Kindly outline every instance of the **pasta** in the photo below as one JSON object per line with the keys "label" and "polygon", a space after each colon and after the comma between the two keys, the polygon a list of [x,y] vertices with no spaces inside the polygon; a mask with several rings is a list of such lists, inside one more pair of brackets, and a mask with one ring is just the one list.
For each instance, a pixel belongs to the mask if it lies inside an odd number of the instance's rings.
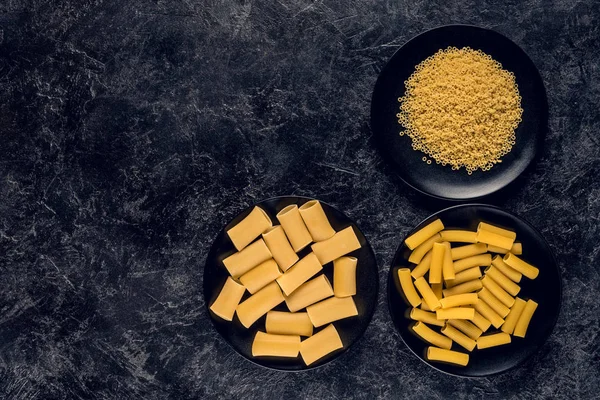
{"label": "pasta", "polygon": [[444,225],[440,219],[436,219],[436,220],[430,223],[413,234],[406,239],[405,242],[406,246],[411,250],[415,249],[421,244],[436,234],[444,229]]}
{"label": "pasta", "polygon": [[504,275],[499,269],[493,265],[488,267],[485,272],[486,276],[490,278],[497,284],[505,291],[512,296],[516,296],[522,288]]}
{"label": "pasta", "polygon": [[451,256],[452,260],[458,260],[485,253],[488,251],[487,245],[483,243],[478,243],[474,244],[471,244],[451,249]]}
{"label": "pasta", "polygon": [[506,307],[511,307],[514,303],[514,298],[501,287],[492,279],[486,275],[481,280],[485,290],[486,289],[497,299]]}
{"label": "pasta", "polygon": [[430,346],[427,350],[426,357],[430,361],[438,361],[445,362],[462,366],[466,366],[469,361],[469,356],[468,354],[450,350]]}
{"label": "pasta", "polygon": [[223,263],[231,276],[237,278],[249,271],[256,266],[272,257],[272,256],[263,239],[259,239],[242,250],[224,259]]}
{"label": "pasta", "polygon": [[229,230],[227,230],[227,234],[237,250],[239,251],[243,249],[262,233],[272,226],[272,222],[266,213],[259,207],[254,207],[252,211],[241,221]]}
{"label": "pasta", "polygon": [[333,261],[333,267],[334,271],[333,275],[334,285],[334,293],[336,297],[346,297],[356,295],[356,274],[357,258],[353,257],[341,257]]}
{"label": "pasta", "polygon": [[322,274],[311,280],[305,283],[298,288],[289,296],[284,295],[286,304],[288,308],[291,312],[295,312],[329,297],[333,296],[334,292],[330,283],[326,276]]}
{"label": "pasta", "polygon": [[469,319],[469,320],[474,318],[474,309],[465,307],[453,307],[455,308],[437,309],[436,312],[437,318],[442,320],[453,319]]}
{"label": "pasta", "polygon": [[479,279],[475,279],[470,281],[454,286],[448,289],[443,289],[443,297],[447,297],[460,294],[473,292],[482,288],[482,284]]}
{"label": "pasta", "polygon": [[509,266],[505,264],[501,256],[495,256],[492,261],[492,265],[493,265],[508,278],[517,283],[521,281],[522,275],[521,273]]}
{"label": "pasta", "polygon": [[532,300],[528,300],[516,324],[513,334],[515,336],[523,338],[525,337],[532,317],[534,313],[538,306],[536,302]]}
{"label": "pasta", "polygon": [[442,267],[444,255],[446,250],[446,246],[441,243],[433,243],[432,253],[431,264],[429,272],[429,282],[430,284],[442,282]]}
{"label": "pasta", "polygon": [[303,360],[307,366],[308,366],[336,350],[343,347],[342,341],[335,327],[331,324],[317,333],[301,342],[300,347],[300,353]]}
{"label": "pasta", "polygon": [[514,242],[510,250],[504,249],[500,247],[494,246],[488,246],[488,251],[494,253],[505,254],[509,252],[514,253],[512,254],[518,255],[522,254],[522,244],[520,243]]}
{"label": "pasta", "polygon": [[413,307],[418,307],[421,303],[421,298],[417,293],[410,274],[410,270],[407,268],[399,268],[398,271],[398,276],[399,280],[402,290],[408,301]]}
{"label": "pasta", "polygon": [[496,297],[485,287],[478,292],[479,298],[489,306],[499,315],[503,318],[507,316],[510,310],[505,304],[504,304]]}
{"label": "pasta", "polygon": [[361,245],[351,225],[350,226],[336,233],[335,235],[328,239],[314,244],[311,247],[321,264],[324,265],[361,247]]}
{"label": "pasta", "polygon": [[319,201],[315,200],[311,200],[303,204],[299,209],[300,214],[313,240],[318,242],[328,239],[334,235],[335,231],[332,227]]}
{"label": "pasta", "polygon": [[469,269],[468,269],[456,274],[454,280],[446,282],[447,288],[451,288],[459,284],[473,280],[476,280],[482,276],[481,271],[479,267],[474,267]]}
{"label": "pasta", "polygon": [[442,266],[442,273],[443,279],[446,283],[454,281],[455,277],[454,267],[451,256],[451,248],[449,242],[444,242],[445,249]]}
{"label": "pasta", "polygon": [[477,232],[468,231],[464,230],[444,230],[440,232],[441,238],[444,241],[450,242],[473,243],[477,243]]}
{"label": "pasta", "polygon": [[432,312],[425,311],[418,308],[413,308],[410,313],[410,317],[412,320],[419,321],[432,325],[443,327],[444,325],[444,320],[438,320],[436,314]]}
{"label": "pasta", "polygon": [[479,222],[477,231],[481,230],[485,230],[491,232],[495,234],[504,236],[514,240],[516,239],[516,233],[514,232],[497,226],[483,222]]}
{"label": "pasta", "polygon": [[283,295],[279,287],[276,282],[272,282],[247,299],[243,302],[239,304],[236,310],[237,316],[244,327],[248,328],[261,317],[276,306],[284,301]]}
{"label": "pasta", "polygon": [[258,331],[255,336],[252,346],[252,355],[256,356],[298,357],[297,356],[300,350],[300,345],[301,343],[299,335],[284,335],[265,333]]}
{"label": "pasta", "polygon": [[355,303],[352,297],[336,298],[338,297],[332,297],[312,305],[306,308],[309,318],[315,327],[319,327],[328,323],[358,315],[358,311]]}
{"label": "pasta", "polygon": [[[474,305],[474,310],[487,320],[497,329],[501,326],[504,322],[503,318],[495,311],[484,301],[480,301]],[[477,321],[478,317],[476,316],[470,320],[479,327]],[[484,332],[487,330],[480,327]]]}
{"label": "pasta", "polygon": [[419,321],[412,326],[412,330],[420,337],[426,341],[438,347],[445,349],[450,349],[452,345],[452,340],[449,338],[438,333],[434,331],[425,324]]}
{"label": "pasta", "polygon": [[286,296],[290,296],[290,294],[317,273],[322,270],[322,266],[314,253],[310,253],[299,261],[276,280]]}
{"label": "pasta", "polygon": [[518,257],[511,253],[507,253],[503,258],[503,262],[514,269],[521,273],[530,279],[536,279],[539,273],[539,269],[526,262]]}
{"label": "pasta", "polygon": [[302,219],[297,205],[293,204],[286,207],[277,214],[277,218],[281,225],[295,252],[299,251],[308,245],[313,241],[311,236]]}
{"label": "pasta", "polygon": [[240,277],[239,280],[252,295],[262,288],[282,275],[277,264],[272,258],[255,267],[251,270]]}
{"label": "pasta", "polygon": [[230,277],[228,277],[217,298],[210,307],[210,310],[215,314],[221,318],[228,321],[232,321],[236,309],[246,289],[241,285],[236,282]]}
{"label": "pasta", "polygon": [[498,333],[494,334],[481,336],[477,339],[477,349],[484,349],[498,346],[511,343],[511,336],[505,333]]}
{"label": "pasta", "polygon": [[[442,284],[440,283],[438,284],[432,284],[430,285],[431,289],[439,301],[442,297]],[[433,311],[428,306],[426,302],[422,302],[421,305],[421,309],[428,311]]]}
{"label": "pasta", "polygon": [[486,230],[480,229],[477,233],[477,238],[478,242],[483,243],[508,250],[511,250],[514,240],[505,236],[494,233]]}
{"label": "pasta", "polygon": [[293,313],[291,312],[270,311],[267,313],[265,325],[267,333],[274,334],[287,335],[312,336],[313,332],[313,326],[311,321],[306,312]]}
{"label": "pasta", "polygon": [[487,266],[491,265],[491,254],[481,254],[479,255],[473,256],[455,261],[454,264],[455,273],[458,273],[470,268],[482,266]]}
{"label": "pasta", "polygon": [[441,307],[441,305],[437,297],[427,282],[423,277],[421,277],[415,280],[414,284],[417,289],[422,296],[424,301],[428,306],[432,310],[436,310]]}
{"label": "pasta", "polygon": [[469,293],[465,294],[462,294],[445,297],[440,300],[440,303],[443,309],[476,304],[478,301],[478,297],[476,293]]}
{"label": "pasta", "polygon": [[504,323],[501,328],[502,331],[508,334],[513,334],[514,329],[521,314],[525,307],[526,303],[523,299],[517,297],[514,304],[506,318]]}
{"label": "pasta", "polygon": [[472,339],[452,326],[447,324],[441,329],[441,333],[447,336],[452,340],[457,343],[468,351],[472,351],[476,345],[476,341]]}
{"label": "pasta", "polygon": [[471,339],[476,340],[482,334],[482,330],[478,327],[472,323],[466,320],[451,319],[446,322],[456,328],[465,334]]}
{"label": "pasta", "polygon": [[290,244],[281,225],[277,225],[267,230],[262,236],[266,244],[274,259],[282,270],[284,272],[300,259]]}
{"label": "pasta", "polygon": [[413,270],[410,275],[415,279],[416,279],[423,276],[428,272],[430,268],[431,258],[431,249],[422,259],[419,263]]}
{"label": "pasta", "polygon": [[491,322],[480,314],[475,307],[475,313],[474,318],[470,320],[473,324],[477,326],[482,332],[486,332],[489,328],[491,326]]}
{"label": "pasta", "polygon": [[420,263],[424,256],[433,248],[433,244],[441,241],[441,237],[439,234],[435,234],[417,247],[409,256],[409,262],[417,264]]}

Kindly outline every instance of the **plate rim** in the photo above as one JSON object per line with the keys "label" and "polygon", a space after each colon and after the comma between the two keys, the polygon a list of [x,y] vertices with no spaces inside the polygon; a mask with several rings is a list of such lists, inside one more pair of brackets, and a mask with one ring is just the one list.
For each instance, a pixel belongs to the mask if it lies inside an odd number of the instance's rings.
{"label": "plate rim", "polygon": [[520,49],[525,57],[534,67],[535,76],[541,84],[544,110],[542,133],[537,139],[537,147],[534,152],[533,156],[527,163],[524,168],[516,177],[493,190],[481,195],[462,198],[448,197],[434,194],[417,187],[406,180],[403,174],[398,171],[399,168],[393,160],[389,160],[389,156],[381,152],[383,157],[389,164],[393,164],[396,168],[392,168],[396,176],[400,178],[402,182],[420,194],[428,196],[439,200],[443,200],[451,202],[468,202],[477,201],[485,198],[504,189],[512,184],[528,170],[534,165],[534,161],[539,158],[539,150],[542,148],[549,129],[549,106],[547,92],[543,79],[538,68],[529,55],[523,48],[507,36],[493,29],[471,24],[464,24],[458,23],[440,25],[430,28],[413,36],[397,48],[394,52],[387,60],[384,66],[379,73],[373,87],[371,98],[369,122],[373,135],[377,136],[373,128],[374,108],[374,99],[376,94],[380,89],[382,75],[387,71],[391,60],[410,43],[422,36],[434,31],[446,28],[473,28],[486,31],[489,31],[502,37],[510,42]]}
{"label": "plate rim", "polygon": [[374,305],[370,311],[367,311],[365,326],[361,330],[356,340],[341,351],[338,355],[323,363],[315,366],[305,366],[300,369],[286,369],[278,368],[261,364],[255,359],[247,357],[236,349],[219,331],[216,326],[210,310],[209,300],[204,289],[205,283],[205,275],[208,264],[209,257],[212,252],[215,241],[228,225],[242,213],[249,208],[257,206],[261,203],[287,198],[291,198],[310,201],[311,200],[317,200],[322,203],[338,212],[350,220],[350,222],[358,228],[358,225],[355,220],[329,203],[315,198],[298,195],[282,195],[278,196],[272,196],[256,202],[252,203],[236,214],[218,231],[213,240],[204,261],[204,267],[202,273],[202,296],[204,300],[206,312],[213,328],[220,340],[226,343],[233,352],[239,356],[255,365],[269,370],[290,373],[301,373],[307,371],[313,371],[328,365],[337,360],[347,355],[350,349],[362,340],[366,331],[371,324],[372,319],[379,304],[378,300],[380,288],[379,277],[379,269],[376,255],[369,241],[360,228],[359,231],[365,239],[368,248],[375,262],[376,275],[375,284],[375,300]]}
{"label": "plate rim", "polygon": [[[533,226],[528,220],[500,207],[493,205],[481,203],[469,203],[454,205],[440,210],[430,215],[423,219],[408,232],[397,247],[389,266],[387,281],[387,299],[388,311],[395,330],[405,346],[410,350],[413,355],[423,363],[439,372],[455,377],[470,379],[483,379],[505,373],[514,369],[524,364],[532,358],[548,340],[554,331],[562,310],[563,296],[563,288],[562,275],[557,261],[553,251],[548,242],[538,229]],[[559,278],[558,281],[559,290],[558,295],[558,311],[553,319],[550,334],[537,344],[536,349],[516,364],[503,370],[483,375],[476,375],[458,374],[446,371],[427,361],[415,352],[406,342],[403,336],[399,331],[392,316],[391,290],[395,290],[392,280],[393,261],[398,253],[404,246],[404,241],[420,226],[427,220],[444,212],[459,208],[467,208],[470,207],[478,207],[494,209],[507,214],[521,221],[536,233],[541,238],[543,243],[547,246],[555,269]]]}

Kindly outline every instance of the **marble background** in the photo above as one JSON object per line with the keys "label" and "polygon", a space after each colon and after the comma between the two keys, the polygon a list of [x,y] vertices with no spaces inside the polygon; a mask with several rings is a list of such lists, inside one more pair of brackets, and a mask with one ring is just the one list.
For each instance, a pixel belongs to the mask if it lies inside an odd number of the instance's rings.
{"label": "marble background", "polygon": [[[168,0],[3,0],[0,4],[0,393],[2,399],[143,399],[242,398],[265,399],[510,398],[597,399],[600,382],[600,243],[600,120],[597,103],[600,92],[600,3],[596,1],[484,1],[275,0],[271,1]],[[533,358],[514,371],[485,379],[460,379],[437,373],[411,354],[394,330],[385,303],[385,276],[400,239],[420,220],[448,204],[428,201],[405,186],[376,152],[369,125],[370,94],[380,69],[398,47],[423,30],[449,23],[469,23],[498,30],[523,47],[537,65],[547,88],[550,109],[549,132],[539,161],[515,183],[514,192],[487,199],[531,221],[546,236],[560,264],[564,288],[563,308],[554,333]],[[378,308],[364,337],[345,356],[321,369],[300,374],[265,370],[242,359],[218,336],[209,321],[202,294],[203,264],[211,242],[224,223],[245,207],[264,198],[286,194],[317,197],[340,208],[357,221],[378,255],[381,289]]]}

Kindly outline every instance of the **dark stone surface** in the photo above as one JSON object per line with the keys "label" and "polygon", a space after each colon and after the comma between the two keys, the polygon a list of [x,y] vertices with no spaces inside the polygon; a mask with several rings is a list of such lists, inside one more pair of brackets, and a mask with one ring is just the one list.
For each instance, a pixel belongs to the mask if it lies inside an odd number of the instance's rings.
{"label": "dark stone surface", "polygon": [[[598,101],[600,93],[600,4],[596,1],[462,1],[448,6],[445,1],[245,1],[85,0],[78,1],[4,0],[0,6],[0,396],[9,399],[56,398],[369,398],[590,398],[598,396],[600,360],[600,244],[600,147]],[[385,302],[385,279],[389,263],[401,237],[424,217],[447,204],[427,201],[404,186],[375,150],[368,122],[370,95],[379,71],[398,46],[425,29],[448,23],[469,23],[496,29],[522,46],[538,66],[547,88],[550,108],[549,134],[539,161],[507,192],[485,199],[529,219],[547,238],[560,264],[564,286],[563,309],[552,337],[528,363],[510,373],[474,380],[450,377],[432,370],[409,352],[393,328]],[[338,207],[357,221],[378,255],[382,291],[373,322],[352,351],[322,369],[296,375],[265,370],[246,362],[226,345],[209,323],[201,290],[203,265],[209,246],[224,223],[249,204],[282,193],[317,197]]]}

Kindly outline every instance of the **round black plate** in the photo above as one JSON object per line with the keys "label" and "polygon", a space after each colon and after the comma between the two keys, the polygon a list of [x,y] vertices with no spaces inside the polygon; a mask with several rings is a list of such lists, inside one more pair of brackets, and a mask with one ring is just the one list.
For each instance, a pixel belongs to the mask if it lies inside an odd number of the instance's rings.
{"label": "round black plate", "polygon": [[[532,61],[521,48],[509,39],[494,31],[473,26],[459,25],[449,25],[427,31],[417,36],[396,51],[379,76],[373,93],[371,107],[371,124],[376,142],[385,157],[392,162],[403,181],[420,192],[437,197],[452,200],[467,200],[484,196],[503,188],[519,176],[531,162],[543,142],[548,122],[548,107],[544,85],[538,71]],[[502,64],[503,68],[514,73],[522,99],[523,116],[516,132],[516,143],[510,152],[502,158],[502,163],[497,164],[489,171],[483,172],[479,170],[470,175],[463,169],[454,172],[450,167],[433,163],[429,165],[422,161],[423,153],[412,149],[409,136],[399,136],[402,127],[398,124],[396,114],[400,111],[397,99],[405,93],[404,81],[413,73],[416,65],[439,50],[449,46],[462,47],[466,46],[484,51]]]}
{"label": "round black plate", "polygon": [[[479,222],[483,221],[514,230],[517,234],[517,240],[523,243],[523,259],[540,268],[539,276],[534,280],[530,280],[525,277],[520,281],[521,290],[518,296],[526,300],[530,298],[536,301],[539,305],[531,321],[525,338],[512,337],[512,344],[481,350],[475,349],[470,355],[469,364],[465,367],[427,361],[425,356],[428,345],[409,329],[414,322],[408,317],[411,307],[402,295],[396,271],[398,267],[409,266],[408,259],[411,251],[402,242],[397,250],[390,269],[388,280],[388,306],[395,325],[405,343],[414,354],[429,365],[444,372],[460,376],[479,377],[502,372],[514,367],[524,361],[542,346],[553,330],[559,314],[562,292],[559,270],[553,255],[547,243],[538,231],[528,223],[513,214],[493,206],[477,204],[469,204],[451,207],[434,214],[419,224],[409,235],[436,219],[440,218],[447,229],[466,229],[475,231]],[[454,344],[452,350],[465,351],[462,347]]]}
{"label": "round black plate", "polygon": [[[372,317],[377,303],[378,285],[378,270],[374,253],[370,245],[356,224],[340,211],[325,203],[320,202],[333,228],[338,231],[352,225],[362,247],[349,254],[358,258],[357,273],[357,294],[354,298],[359,316],[338,321],[333,323],[340,335],[345,348],[336,351],[307,367],[301,358],[252,357],[251,348],[256,331],[265,329],[265,315],[248,329],[244,328],[235,314],[233,321],[225,321],[213,314],[208,307],[214,302],[228,276],[227,271],[221,261],[236,251],[225,232],[248,215],[254,206],[247,208],[225,226],[217,236],[208,255],[204,272],[204,297],[207,309],[215,328],[232,348],[247,359],[261,366],[281,370],[305,370],[321,366],[331,361],[349,349],[364,333]],[[274,224],[278,224],[276,214],[290,204],[301,205],[312,199],[293,196],[283,196],[270,199],[257,203],[270,217]],[[333,273],[332,262],[324,266],[323,271],[329,280],[333,283]],[[310,252],[310,246],[298,253],[301,258]],[[284,302],[274,309],[287,311]],[[250,293],[246,292],[242,301],[248,297]],[[318,328],[315,333],[322,329]]]}

